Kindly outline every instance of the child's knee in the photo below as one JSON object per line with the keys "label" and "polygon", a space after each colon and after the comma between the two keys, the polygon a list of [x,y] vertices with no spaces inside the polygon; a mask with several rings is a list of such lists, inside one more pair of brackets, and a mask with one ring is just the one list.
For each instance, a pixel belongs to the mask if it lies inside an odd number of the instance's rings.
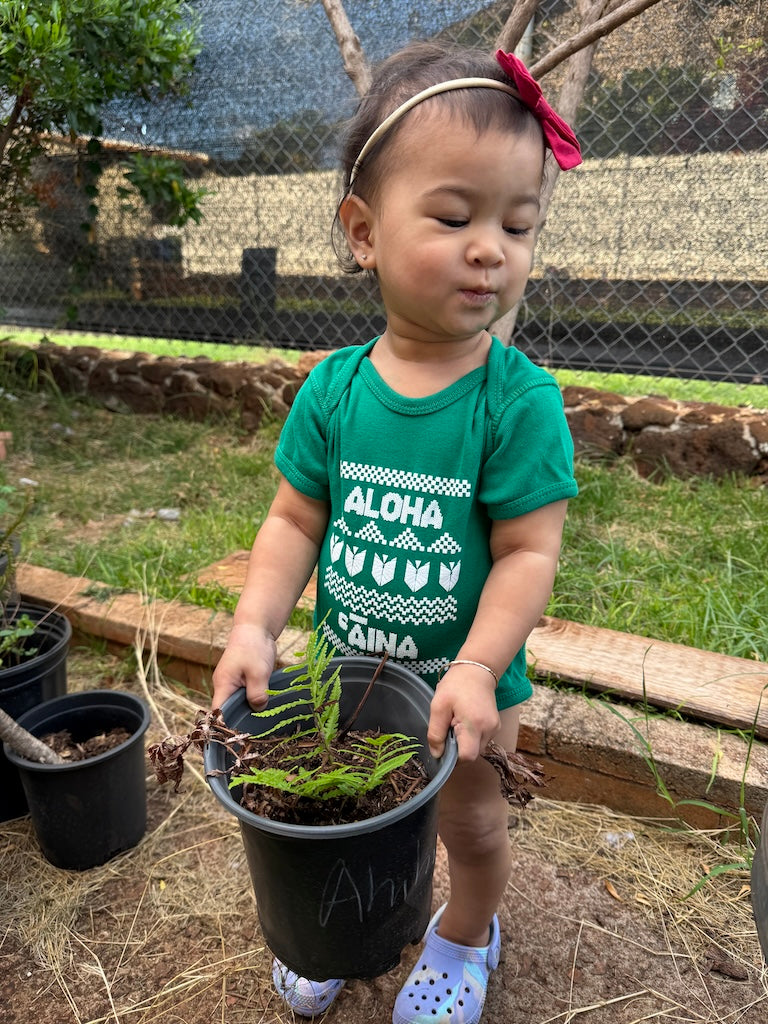
{"label": "child's knee", "polygon": [[464,859],[473,859],[493,853],[509,844],[508,825],[508,808],[505,801],[491,804],[465,805],[462,812],[459,808],[454,814],[451,809],[439,816],[439,835],[449,854]]}

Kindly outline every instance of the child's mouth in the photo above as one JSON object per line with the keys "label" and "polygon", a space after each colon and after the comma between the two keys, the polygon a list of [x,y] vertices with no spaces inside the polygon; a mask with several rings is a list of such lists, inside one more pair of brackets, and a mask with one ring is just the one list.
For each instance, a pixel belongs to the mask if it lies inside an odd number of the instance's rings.
{"label": "child's mouth", "polygon": [[461,294],[465,301],[470,305],[476,307],[484,306],[492,302],[495,298],[495,293],[491,291],[481,290],[462,289]]}

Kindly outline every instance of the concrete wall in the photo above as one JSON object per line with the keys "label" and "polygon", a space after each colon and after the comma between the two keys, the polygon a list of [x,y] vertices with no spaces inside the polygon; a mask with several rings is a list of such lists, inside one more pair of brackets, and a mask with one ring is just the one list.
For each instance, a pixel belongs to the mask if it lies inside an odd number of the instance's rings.
{"label": "concrete wall", "polygon": [[[586,161],[581,167],[560,176],[537,252],[535,274],[550,266],[577,278],[733,280],[764,280],[768,269],[768,237],[760,211],[768,210],[768,153],[755,152],[661,157],[628,157]],[[198,182],[213,193],[202,201],[204,221],[181,230],[185,273],[239,274],[242,249],[249,247],[276,247],[278,275],[341,275],[330,244],[330,232],[341,182],[336,172],[316,172],[302,175],[225,177],[206,174]],[[116,172],[107,172],[102,183],[103,213],[99,233],[141,234],[149,231],[149,218],[118,213],[116,200],[108,197],[117,181]],[[153,229],[166,234],[172,229]]]}

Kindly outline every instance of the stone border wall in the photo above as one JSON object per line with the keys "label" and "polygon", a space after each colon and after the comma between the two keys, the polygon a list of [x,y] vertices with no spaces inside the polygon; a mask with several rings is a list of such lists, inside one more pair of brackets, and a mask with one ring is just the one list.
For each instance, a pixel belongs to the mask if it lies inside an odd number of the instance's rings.
{"label": "stone border wall", "polygon": [[[104,350],[88,346],[65,347],[44,343],[32,348],[6,344],[0,347],[0,359],[28,372],[31,358],[37,361],[38,374],[48,374],[64,392],[88,396],[116,412],[167,413],[197,420],[213,415],[236,415],[245,431],[257,431],[265,412],[283,419],[310,369],[329,353],[306,353],[295,367],[276,359],[264,364],[212,361],[205,358],[183,359]],[[630,457],[642,476],[669,473],[683,477],[705,475],[721,477],[731,474],[749,475],[762,485],[768,483],[768,411],[695,402],[681,402],[659,397],[628,398],[609,392],[574,386],[563,388],[565,409],[577,453],[586,457]]]}

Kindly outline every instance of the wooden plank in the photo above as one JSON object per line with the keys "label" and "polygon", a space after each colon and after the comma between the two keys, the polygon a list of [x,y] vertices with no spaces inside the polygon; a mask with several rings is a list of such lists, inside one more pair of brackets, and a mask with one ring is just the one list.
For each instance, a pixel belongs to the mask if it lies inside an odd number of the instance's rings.
{"label": "wooden plank", "polygon": [[556,678],[631,701],[644,701],[661,708],[676,709],[689,716],[749,731],[755,723],[757,736],[768,737],[768,664],[716,653],[621,632],[593,627],[544,616],[531,635],[527,647],[528,661],[538,676]]}
{"label": "wooden plank", "polygon": [[[202,677],[209,679],[225,648],[232,626],[232,616],[226,612],[217,612],[176,601],[155,600],[149,603],[138,593],[108,593],[108,588],[85,577],[71,577],[53,570],[24,564],[17,567],[17,583],[22,597],[56,608],[69,619],[74,628],[87,635],[99,637],[118,647],[133,647],[138,638],[144,649],[150,649],[155,642],[158,655],[173,662],[163,666],[170,676],[199,689]],[[306,647],[306,633],[288,626],[277,639],[277,668],[295,663],[295,654]],[[98,596],[99,588],[105,592],[105,597]]]}
{"label": "wooden plank", "polygon": [[[178,602],[156,600],[149,603],[138,593],[109,593],[109,589],[85,577],[71,577],[56,571],[26,564],[17,566],[17,584],[22,597],[55,607],[69,618],[74,628],[84,633],[132,648],[138,635],[146,648],[153,637],[157,641],[157,653],[210,667],[215,666],[223,650],[231,628],[232,615]],[[104,597],[98,596],[99,587],[104,591]]]}
{"label": "wooden plank", "polygon": [[[762,663],[616,631],[582,625],[545,616],[534,630],[527,644],[528,662],[540,677],[548,676],[634,702],[646,701],[652,706],[678,710],[692,717],[747,730],[756,723],[757,736],[768,737],[768,694],[762,702],[763,691],[768,685],[768,665]],[[248,553],[242,550],[205,569],[199,579],[207,578],[239,590],[243,584]],[[313,605],[316,581],[313,577],[303,595],[305,606]]]}
{"label": "wooden plank", "polygon": [[[544,616],[531,635],[527,647],[528,662],[540,677],[551,677],[634,702],[647,701],[649,705],[667,709],[677,709],[689,716],[731,727],[749,730],[755,723],[757,736],[768,737],[768,694],[762,702],[763,691],[768,685],[768,664],[614,631]],[[235,590],[242,589],[249,552],[240,551],[205,569],[197,579],[216,580]],[[313,606],[316,582],[314,576],[301,598],[304,606]]]}
{"label": "wooden plank", "polygon": [[[244,549],[233,552],[222,559],[200,570],[195,577],[199,584],[217,584],[236,593],[241,591],[244,583],[250,551]],[[314,608],[316,589],[316,572],[314,572],[296,607],[312,610]]]}

